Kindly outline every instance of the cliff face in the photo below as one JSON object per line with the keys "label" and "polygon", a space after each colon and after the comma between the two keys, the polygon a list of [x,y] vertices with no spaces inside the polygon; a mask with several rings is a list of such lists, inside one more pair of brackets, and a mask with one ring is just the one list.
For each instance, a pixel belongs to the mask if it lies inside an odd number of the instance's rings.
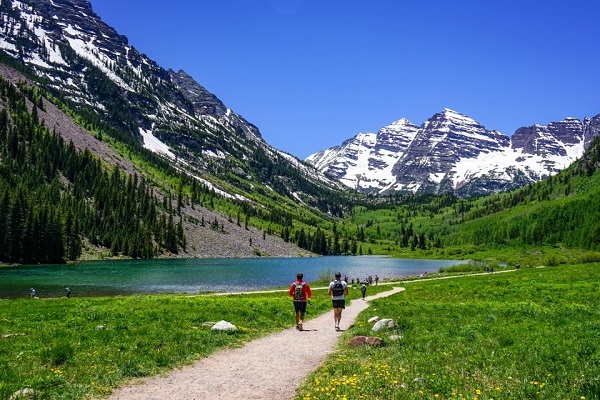
{"label": "cliff face", "polygon": [[584,118],[584,148],[588,148],[590,144],[596,137],[600,136],[600,114],[592,118]]}

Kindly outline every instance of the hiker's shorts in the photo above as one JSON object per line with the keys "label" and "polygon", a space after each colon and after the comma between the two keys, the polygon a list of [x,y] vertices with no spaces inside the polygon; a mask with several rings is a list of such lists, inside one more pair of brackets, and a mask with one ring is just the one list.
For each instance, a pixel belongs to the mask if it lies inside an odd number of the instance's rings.
{"label": "hiker's shorts", "polygon": [[332,300],[332,304],[333,308],[338,308],[345,309],[345,299],[340,299],[342,300]]}
{"label": "hiker's shorts", "polygon": [[296,313],[305,313],[307,304],[306,301],[294,301],[294,308]]}

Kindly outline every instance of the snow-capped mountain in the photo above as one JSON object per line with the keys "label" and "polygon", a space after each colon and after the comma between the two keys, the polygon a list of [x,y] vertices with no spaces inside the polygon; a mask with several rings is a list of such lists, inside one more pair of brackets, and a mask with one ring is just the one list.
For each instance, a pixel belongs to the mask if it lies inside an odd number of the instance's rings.
{"label": "snow-capped mountain", "polygon": [[[84,0],[1,0],[0,49],[24,63],[47,81],[46,88],[55,90],[76,106],[91,108],[103,117],[121,121],[122,128],[138,139],[148,139],[155,136],[166,141],[191,130],[205,130],[208,138],[224,125],[234,130],[238,128],[244,132],[245,139],[249,138],[264,145],[258,130],[226,106],[184,72],[166,71],[146,56],[128,44],[128,40],[102,21],[93,11],[89,2]],[[170,145],[177,148],[181,144],[174,141]]]}
{"label": "snow-capped mountain", "polygon": [[4,61],[32,73],[45,89],[66,103],[68,107],[95,119],[98,125],[107,126],[117,133],[119,141],[141,145],[159,154],[179,169],[207,183],[211,175],[231,181],[226,190],[240,188],[239,179],[250,182],[245,189],[252,190],[252,183],[264,185],[292,198],[309,200],[318,189],[343,188],[340,184],[318,173],[299,160],[274,148],[264,141],[258,128],[230,109],[184,71],[165,70],[129,44],[127,38],[106,24],[95,14],[88,0],[0,0],[0,52]]}
{"label": "snow-capped mountain", "polygon": [[446,109],[418,127],[404,118],[374,133],[361,133],[337,147],[314,154],[306,160],[337,180],[331,180],[293,157],[274,148],[264,141],[258,128],[230,109],[184,71],[165,70],[129,44],[126,38],[100,20],[87,0],[0,0],[0,55],[4,61],[23,68],[70,109],[92,117],[100,127],[109,126],[121,141],[141,145],[159,154],[178,168],[206,183],[214,176],[228,180],[230,190],[241,187],[239,180],[245,180],[244,190],[253,190],[256,183],[296,200],[312,201],[320,191],[341,187],[338,182],[368,193],[382,193],[387,191],[450,192],[461,195],[488,193],[518,187],[564,168],[581,155],[588,142],[598,134],[598,117],[581,121],[569,119],[544,126],[536,125],[518,130],[511,139],[497,131],[491,131],[464,115]]}
{"label": "snow-capped mountain", "polygon": [[330,176],[350,187],[365,191],[378,192],[382,190],[389,178],[393,175],[392,171],[398,159],[398,155],[403,154],[415,138],[419,128],[406,119],[401,119],[382,129],[377,133],[359,133],[354,137],[345,141],[342,145],[310,155],[306,160]]}
{"label": "snow-capped mountain", "polygon": [[419,127],[405,119],[397,121],[375,133],[360,133],[340,145],[311,155],[306,160],[320,170],[348,186],[366,193],[383,193],[397,191],[428,193],[453,193],[459,195],[473,195],[488,194],[520,187],[553,174],[565,168],[582,155],[587,146],[600,132],[600,115],[582,121],[570,118],[544,126],[538,124],[530,127],[517,129],[512,138],[498,131],[491,131],[471,118],[450,109],[445,109],[430,118]]}

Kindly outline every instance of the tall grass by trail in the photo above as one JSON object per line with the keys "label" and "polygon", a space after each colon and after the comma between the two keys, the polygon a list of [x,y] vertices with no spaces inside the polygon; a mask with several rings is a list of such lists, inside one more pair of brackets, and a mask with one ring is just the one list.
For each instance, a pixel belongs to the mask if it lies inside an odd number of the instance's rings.
{"label": "tall grass by trail", "polygon": [[[600,399],[600,263],[519,270],[509,273],[462,277],[456,279],[405,283],[406,291],[373,302],[370,308],[359,316],[356,326],[344,334],[344,339],[338,350],[298,390],[297,399],[520,399]],[[349,348],[344,343],[355,335],[381,336],[385,345],[381,348]],[[397,327],[384,332],[373,332],[368,319],[375,316],[395,319]],[[397,340],[391,340],[391,335],[397,335]]]}
{"label": "tall grass by trail", "polygon": [[[151,295],[116,297],[0,300],[0,399],[7,399],[17,391],[27,388],[35,390],[35,399],[71,399],[98,398],[109,394],[112,389],[133,378],[155,375],[192,362],[225,347],[237,347],[250,340],[294,325],[294,313],[291,299],[284,291],[275,293],[217,296]],[[331,309],[330,302],[325,290],[316,290],[308,310],[308,319]],[[240,328],[236,333],[222,333],[211,331],[212,323],[225,319]],[[370,294],[390,288],[374,287],[369,289]],[[360,290],[351,290],[351,297],[358,298]]]}

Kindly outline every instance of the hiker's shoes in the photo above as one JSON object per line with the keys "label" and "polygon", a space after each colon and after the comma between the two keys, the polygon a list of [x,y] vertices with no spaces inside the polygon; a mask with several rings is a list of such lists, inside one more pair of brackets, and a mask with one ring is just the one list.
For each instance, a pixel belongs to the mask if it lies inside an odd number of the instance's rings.
{"label": "hiker's shoes", "polygon": [[340,331],[340,328],[338,324],[335,325],[335,330],[338,331]]}
{"label": "hiker's shoes", "polygon": [[304,330],[303,329],[303,327],[302,323],[298,323],[296,326],[296,329],[300,331]]}

